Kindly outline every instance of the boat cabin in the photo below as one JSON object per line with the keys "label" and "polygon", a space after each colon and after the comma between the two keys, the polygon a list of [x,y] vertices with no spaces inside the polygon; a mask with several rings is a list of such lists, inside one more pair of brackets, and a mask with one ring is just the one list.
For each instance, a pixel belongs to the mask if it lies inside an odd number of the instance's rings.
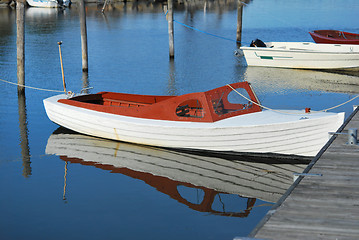
{"label": "boat cabin", "polygon": [[143,95],[108,92],[100,92],[96,94],[81,95],[66,99],[59,100],[61,103],[96,111],[125,116],[149,119],[177,121],[198,122],[213,122],[235,116],[245,114],[258,112],[262,109],[257,105],[259,102],[248,82],[238,82],[211,90],[204,92],[191,93],[178,96],[165,96]]}

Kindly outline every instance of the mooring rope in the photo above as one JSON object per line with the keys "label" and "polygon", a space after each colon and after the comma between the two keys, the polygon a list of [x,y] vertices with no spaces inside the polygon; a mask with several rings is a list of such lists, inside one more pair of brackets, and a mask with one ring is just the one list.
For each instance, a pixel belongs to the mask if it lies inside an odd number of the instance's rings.
{"label": "mooring rope", "polygon": [[[177,22],[176,23],[181,25],[187,28],[203,33],[209,35],[213,37],[215,37],[225,40],[234,42],[239,43],[241,43],[241,41],[234,40],[229,38],[223,37],[222,36],[210,33],[196,28],[183,23],[178,21],[174,19],[173,18],[173,22]],[[165,14],[166,17],[168,13],[168,9]]]}
{"label": "mooring rope", "polygon": [[245,96],[239,92],[234,88],[231,85],[227,84],[225,84],[229,87],[235,92],[248,101],[262,108],[272,111],[281,113],[285,114],[289,114],[298,115],[298,113],[291,113],[287,112],[274,109],[270,108],[260,104],[260,103],[255,102]]}
{"label": "mooring rope", "polygon": [[33,87],[20,84],[16,83],[15,83],[1,79],[0,80],[0,81],[10,84],[19,86],[32,89],[43,91],[47,91],[54,92],[64,93],[64,91],[56,90],[48,89]]}
{"label": "mooring rope", "polygon": [[225,40],[236,42],[240,43],[240,41],[238,41],[228,38],[217,35],[207,32],[204,31],[193,27],[180,22],[175,20],[172,20],[175,22],[186,27],[199,32],[215,37]]}
{"label": "mooring rope", "polygon": [[321,110],[319,111],[324,112],[325,112],[329,110],[331,110],[346,104],[350,102],[359,97],[359,95],[358,95],[354,97],[353,98],[343,103],[337,105],[333,107]]}
{"label": "mooring rope", "polygon": [[[239,92],[234,88],[231,85],[227,84],[228,88],[229,87],[235,92],[244,98],[248,101],[260,107],[268,110],[277,112],[287,114],[292,114],[297,115],[297,113],[291,113],[274,109],[270,108],[253,101],[245,96]],[[353,98],[345,102],[329,108],[317,111],[311,112],[311,113],[328,112],[326,111],[331,110],[337,108],[346,104],[354,100],[359,97],[359,95],[358,95]]]}
{"label": "mooring rope", "polygon": [[[245,44],[249,44],[249,41],[248,43],[231,39],[229,38],[223,37],[219,35],[214,34],[207,32],[204,31],[193,27],[185,24],[174,19],[173,18],[173,22],[175,22],[183,26],[188,28],[205,34],[222,39],[242,44],[247,43]],[[293,27],[291,28],[296,28],[302,31],[308,32],[307,31],[309,30],[299,27]],[[247,6],[250,5],[242,1],[239,1],[239,5],[240,4]],[[280,18],[274,18],[284,23],[286,23],[289,21],[284,21]],[[166,18],[167,17],[168,11],[168,9],[165,14]],[[271,17],[273,17],[272,15]]]}
{"label": "mooring rope", "polygon": [[[258,103],[253,101],[245,96],[239,92],[229,84],[225,84],[229,87],[235,92],[248,101],[262,108],[273,111],[286,114],[297,114],[295,113],[291,113],[274,109],[270,108]],[[55,92],[64,93],[64,91],[48,89],[40,88],[29,86],[24,85],[15,83],[1,79],[0,80],[1,81],[10,84],[27,88],[43,91]],[[314,112],[326,112],[333,109],[337,108],[346,104],[354,100],[359,97],[359,95],[358,95],[353,98],[345,102],[332,107],[317,111]]]}

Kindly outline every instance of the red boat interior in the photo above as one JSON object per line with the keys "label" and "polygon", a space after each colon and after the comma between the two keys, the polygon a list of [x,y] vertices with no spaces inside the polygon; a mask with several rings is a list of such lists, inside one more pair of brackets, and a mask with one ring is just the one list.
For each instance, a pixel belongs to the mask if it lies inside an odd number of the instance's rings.
{"label": "red boat interior", "polygon": [[359,34],[351,33],[342,31],[334,30],[314,30],[316,31],[309,32],[313,39],[316,43],[323,43],[342,44],[359,44]]}
{"label": "red boat interior", "polygon": [[203,122],[212,122],[238,115],[261,111],[258,100],[248,82],[239,82],[204,92],[192,93],[179,96],[165,96],[143,95],[108,92],[100,92],[96,94],[81,95],[68,99],[61,99],[59,102],[70,105],[93,110],[103,112],[126,116],[136,117],[152,119],[180,121]]}
{"label": "red boat interior", "polygon": [[326,31],[319,32],[317,31],[313,31],[316,33],[332,38],[351,39],[359,39],[359,37],[358,35],[346,32],[338,31],[332,31],[328,30]]}

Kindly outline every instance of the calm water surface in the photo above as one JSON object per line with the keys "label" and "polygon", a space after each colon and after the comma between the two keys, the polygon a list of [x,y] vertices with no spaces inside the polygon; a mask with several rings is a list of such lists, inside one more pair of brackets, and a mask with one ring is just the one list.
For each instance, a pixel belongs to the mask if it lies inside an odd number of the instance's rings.
{"label": "calm water surface", "polygon": [[[305,165],[250,163],[238,158],[236,161],[174,152],[93,138],[66,131],[49,121],[43,108],[42,100],[56,93],[27,89],[25,97],[18,97],[16,86],[0,82],[0,137],[0,239],[232,239],[236,236],[247,236],[270,208],[292,183],[292,172],[302,171]],[[274,108],[301,109],[308,107],[317,110],[326,109],[351,99],[359,93],[359,78],[357,73],[348,74],[314,71],[246,67],[243,59],[238,59],[232,54],[236,48],[235,42],[215,37],[175,24],[175,62],[168,61],[168,46],[167,23],[161,5],[131,5],[115,4],[104,15],[94,6],[87,6],[87,17],[89,56],[89,74],[83,74],[81,68],[81,49],[79,20],[76,6],[64,10],[27,8],[26,13],[26,84],[34,87],[62,90],[62,82],[57,41],[61,41],[67,89],[78,93],[83,87],[93,87],[92,91],[118,91],[130,93],[171,95],[207,90],[230,83],[246,80],[250,82],[264,105]],[[243,8],[243,43],[248,44],[257,37],[265,41],[312,41],[307,31],[330,28],[359,33],[357,18],[359,2],[355,0],[336,1],[330,0],[307,1],[253,0]],[[193,6],[183,5],[177,7],[174,16],[176,20],[206,32],[234,40],[236,32],[236,4],[223,5],[211,2],[206,5]],[[16,33],[15,10],[0,8],[0,79],[16,82]],[[351,113],[353,104],[359,104],[358,99],[333,111]]]}

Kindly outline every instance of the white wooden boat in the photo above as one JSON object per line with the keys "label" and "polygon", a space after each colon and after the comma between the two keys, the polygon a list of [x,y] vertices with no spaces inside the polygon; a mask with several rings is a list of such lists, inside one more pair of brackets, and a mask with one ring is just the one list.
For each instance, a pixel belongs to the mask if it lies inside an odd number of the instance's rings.
{"label": "white wooden boat", "polygon": [[240,47],[240,49],[243,53],[248,66],[278,67],[283,68],[317,69],[346,69],[359,68],[359,45],[321,44],[306,42],[267,42],[264,47]]}
{"label": "white wooden boat", "polygon": [[61,126],[88,135],[134,143],[161,147],[230,153],[236,152],[257,153],[269,153],[305,156],[315,156],[329,138],[328,132],[335,132],[342,124],[344,120],[344,113],[316,112],[306,112],[302,110],[285,110],[281,111],[263,110],[258,106],[259,102],[248,82],[240,82],[203,92],[186,94],[179,96],[154,96],[103,92],[72,97],[63,94],[44,99],[44,105],[49,119]]}
{"label": "white wooden boat", "polygon": [[52,8],[63,7],[68,7],[71,3],[71,1],[69,0],[26,0],[28,4],[32,7]]}
{"label": "white wooden boat", "polygon": [[257,198],[269,202],[276,202],[293,183],[293,173],[301,173],[308,164],[307,158],[297,159],[288,164],[285,159],[277,159],[270,156],[252,157],[244,155],[239,155],[230,160],[225,159],[220,156],[207,156],[160,148],[119,142],[83,135],[60,128],[49,137],[46,148],[46,154],[53,154],[68,162],[92,166],[109,171],[126,175],[143,181],[162,192],[185,204],[178,191],[178,186],[184,186],[201,189],[205,192],[235,194],[242,197]]}

